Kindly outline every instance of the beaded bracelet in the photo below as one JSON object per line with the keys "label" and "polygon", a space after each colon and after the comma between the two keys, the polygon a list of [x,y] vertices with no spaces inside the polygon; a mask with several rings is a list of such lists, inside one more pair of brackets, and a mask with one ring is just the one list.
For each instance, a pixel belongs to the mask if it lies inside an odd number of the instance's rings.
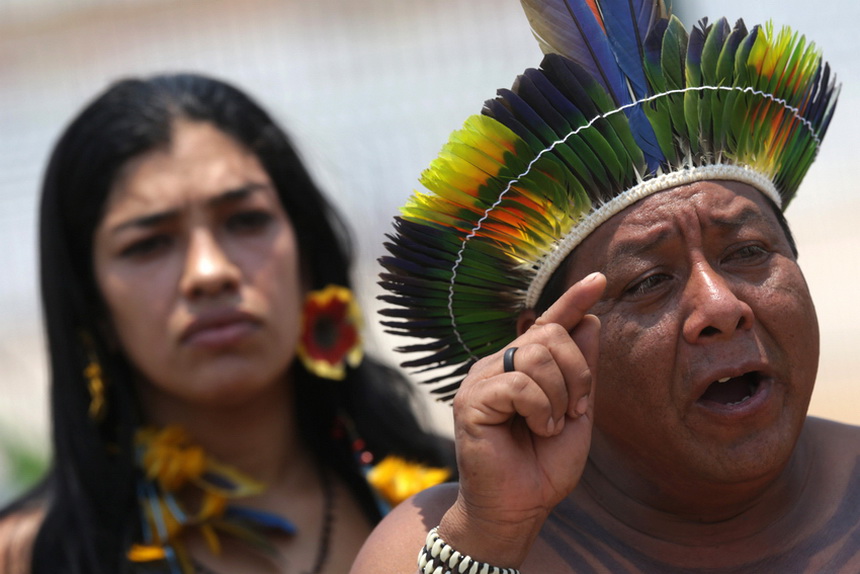
{"label": "beaded bracelet", "polygon": [[423,574],[520,574],[518,569],[512,568],[500,568],[481,562],[476,561],[467,555],[461,554],[440,538],[437,532],[438,527],[434,527],[428,533],[425,544],[418,556],[418,569]]}

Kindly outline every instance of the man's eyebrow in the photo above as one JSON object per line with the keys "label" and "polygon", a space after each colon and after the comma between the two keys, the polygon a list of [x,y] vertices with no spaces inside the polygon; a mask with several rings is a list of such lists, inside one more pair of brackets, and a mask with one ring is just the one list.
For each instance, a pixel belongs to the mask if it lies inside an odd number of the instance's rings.
{"label": "man's eyebrow", "polygon": [[718,227],[730,229],[736,229],[752,223],[760,223],[766,220],[765,216],[760,211],[746,205],[738,214],[728,217],[715,217],[711,218],[710,222]]}
{"label": "man's eyebrow", "polygon": [[[627,257],[636,256],[655,250],[671,236],[674,227],[660,229],[651,236],[647,231],[642,237],[620,242],[614,246],[608,254],[609,258],[607,269]],[[736,230],[750,224],[766,222],[765,216],[759,211],[751,207],[744,207],[739,213],[728,216],[711,217],[709,223],[726,231]]]}
{"label": "man's eyebrow", "polygon": [[[621,259],[626,257],[638,255],[656,248],[670,237],[672,229],[663,228],[656,232],[647,233],[642,237],[619,242],[608,252],[611,267],[612,261]],[[653,234],[653,237],[649,236]]]}
{"label": "man's eyebrow", "polygon": [[[179,216],[180,209],[172,209],[133,218],[114,227],[110,232],[115,234],[130,228],[150,228],[155,227],[171,219]],[[247,198],[253,193],[267,189],[271,186],[259,183],[251,183],[237,188],[228,190],[216,196],[209,199],[206,203],[211,207],[217,207],[221,205],[237,202]]]}

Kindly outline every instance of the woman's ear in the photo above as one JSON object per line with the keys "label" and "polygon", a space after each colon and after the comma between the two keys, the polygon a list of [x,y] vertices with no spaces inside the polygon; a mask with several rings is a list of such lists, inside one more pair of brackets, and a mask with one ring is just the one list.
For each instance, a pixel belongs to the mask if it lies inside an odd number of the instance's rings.
{"label": "woman's ear", "polygon": [[533,309],[526,309],[519,314],[516,325],[518,337],[524,333],[533,325],[537,318],[537,312]]}

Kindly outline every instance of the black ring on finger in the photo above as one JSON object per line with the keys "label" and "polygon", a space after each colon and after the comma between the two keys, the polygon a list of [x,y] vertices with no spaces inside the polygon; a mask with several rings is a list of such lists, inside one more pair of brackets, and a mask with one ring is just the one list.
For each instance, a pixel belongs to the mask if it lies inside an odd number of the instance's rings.
{"label": "black ring on finger", "polygon": [[504,352],[503,359],[503,366],[504,372],[511,372],[515,371],[514,359],[514,355],[518,348],[519,347],[510,347]]}

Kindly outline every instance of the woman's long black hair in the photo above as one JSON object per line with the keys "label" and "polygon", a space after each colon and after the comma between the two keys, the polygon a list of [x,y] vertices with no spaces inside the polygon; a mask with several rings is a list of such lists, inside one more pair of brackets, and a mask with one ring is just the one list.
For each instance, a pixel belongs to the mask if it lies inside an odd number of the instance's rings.
{"label": "woman's long black hair", "polygon": [[[287,136],[255,102],[228,83],[198,75],[182,74],[123,80],[109,87],[75,118],[58,141],[46,172],[40,208],[40,267],[44,317],[50,362],[53,464],[43,483],[11,508],[38,497],[46,503],[47,513],[35,543],[32,567],[33,574],[109,574],[125,571],[125,553],[140,524],[135,492],[133,433],[141,421],[133,384],[132,368],[123,354],[112,350],[101,336],[106,313],[92,270],[92,241],[108,194],[119,171],[129,160],[151,150],[168,147],[176,119],[209,122],[255,153],[273,182],[296,231],[302,262],[314,290],[332,283],[350,286],[351,245],[345,226],[317,188]],[[349,371],[345,382],[318,379],[295,363],[296,414],[301,434],[321,463],[344,479],[373,524],[380,518],[379,509],[356,461],[349,436],[332,432],[338,416],[345,414],[375,457],[391,453],[438,466],[455,466],[448,442],[424,431],[413,415],[410,387],[398,372],[367,357],[359,368]],[[105,418],[96,424],[88,414],[90,397],[83,371],[92,352],[99,357],[107,384]]]}

